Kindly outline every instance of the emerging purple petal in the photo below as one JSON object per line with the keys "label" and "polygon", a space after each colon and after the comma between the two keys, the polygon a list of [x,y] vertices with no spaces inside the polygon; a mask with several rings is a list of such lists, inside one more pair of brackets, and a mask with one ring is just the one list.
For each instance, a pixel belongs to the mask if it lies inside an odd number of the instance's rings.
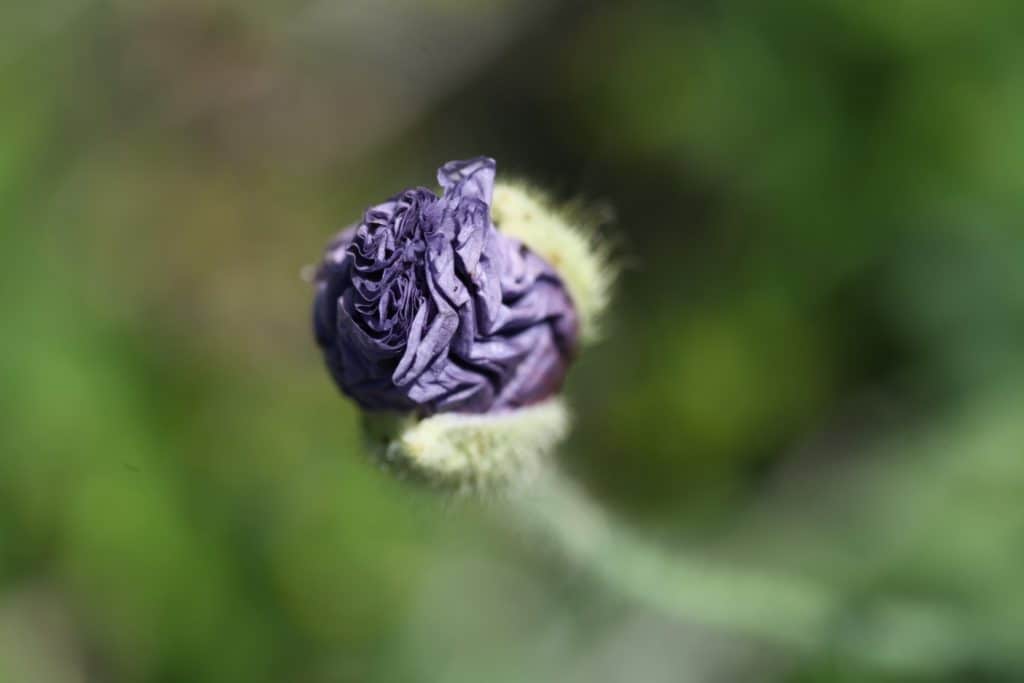
{"label": "emerging purple petal", "polygon": [[424,415],[447,411],[477,413],[528,405],[558,392],[578,341],[577,313],[556,271],[523,244],[497,231],[489,218],[495,175],[495,161],[483,157],[446,163],[437,173],[444,192],[440,197],[425,188],[410,189],[366,211],[363,222],[342,232],[329,246],[317,276],[314,309],[314,333],[334,379],[343,391],[369,410],[414,411]]}

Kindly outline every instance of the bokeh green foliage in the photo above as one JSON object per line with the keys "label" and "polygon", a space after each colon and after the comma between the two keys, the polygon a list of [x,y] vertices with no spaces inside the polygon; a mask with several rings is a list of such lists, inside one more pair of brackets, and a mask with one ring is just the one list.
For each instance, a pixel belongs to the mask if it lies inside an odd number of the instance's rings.
{"label": "bokeh green foliage", "polygon": [[[480,680],[787,680],[1018,679],[1024,672],[1024,526],[1024,286],[1021,183],[1024,176],[1024,6],[1017,2],[655,1],[620,3],[357,3],[335,15],[325,3],[138,3],[52,0],[0,8],[0,636],[1,680],[205,681]],[[791,653],[698,622],[678,624],[624,601],[470,504],[450,504],[379,474],[361,454],[355,413],[330,385],[309,336],[310,287],[298,276],[334,230],[357,217],[363,206],[407,185],[427,184],[437,162],[480,153],[569,199],[607,204],[623,275],[604,343],[582,358],[567,387],[579,424],[562,462],[607,508],[659,542],[705,557],[816,581],[850,608],[814,652]],[[925,628],[904,643],[857,631],[858,615],[909,601],[940,609],[964,632],[958,648],[935,647]],[[424,16],[454,32],[491,31],[484,42],[440,40]]]}

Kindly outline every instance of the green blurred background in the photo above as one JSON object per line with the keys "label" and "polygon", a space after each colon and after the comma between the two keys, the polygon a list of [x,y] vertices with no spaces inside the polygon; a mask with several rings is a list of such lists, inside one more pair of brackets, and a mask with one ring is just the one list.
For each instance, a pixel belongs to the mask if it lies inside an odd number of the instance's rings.
{"label": "green blurred background", "polygon": [[[1024,46],[1024,5],[1017,0],[562,1],[6,0],[0,14],[0,680],[20,683],[90,681],[705,681],[1024,680]],[[360,454],[356,414],[328,380],[309,330],[310,286],[299,277],[332,233],[372,204],[407,186],[431,183],[440,162],[481,154],[497,157],[500,175],[530,178],[561,200],[586,202],[615,246],[623,271],[605,341],[580,360],[567,388],[579,422],[560,463],[609,514],[667,552],[819,584],[844,610],[813,646],[794,650],[746,632],[634,603],[549,546],[496,518],[489,506],[448,500],[387,478]],[[898,631],[914,642],[857,633],[858,614],[910,601],[942,612],[960,633],[954,648],[911,621]]]}

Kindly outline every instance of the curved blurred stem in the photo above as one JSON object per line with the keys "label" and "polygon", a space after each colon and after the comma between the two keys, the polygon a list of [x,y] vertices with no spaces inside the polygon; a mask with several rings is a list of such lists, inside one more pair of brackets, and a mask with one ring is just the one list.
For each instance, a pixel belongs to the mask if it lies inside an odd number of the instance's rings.
{"label": "curved blurred stem", "polygon": [[569,557],[622,594],[673,617],[781,645],[800,654],[809,654],[830,646],[866,664],[892,670],[919,670],[940,666],[965,653],[962,626],[947,613],[930,605],[891,602],[850,613],[851,604],[841,594],[813,581],[707,561],[679,552],[670,552],[640,538],[623,525],[611,521],[579,488],[553,470],[538,485],[533,495],[510,498],[508,504],[515,518],[565,551]]}

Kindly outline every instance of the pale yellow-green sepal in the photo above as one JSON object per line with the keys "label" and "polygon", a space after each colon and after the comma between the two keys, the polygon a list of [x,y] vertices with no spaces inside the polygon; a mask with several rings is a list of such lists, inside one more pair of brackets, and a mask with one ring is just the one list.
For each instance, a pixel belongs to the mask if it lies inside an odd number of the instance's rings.
{"label": "pale yellow-green sepal", "polygon": [[564,282],[579,315],[583,342],[589,342],[598,338],[600,317],[608,303],[615,274],[610,262],[608,251],[598,240],[593,229],[580,224],[567,213],[554,208],[541,192],[523,185],[498,183],[493,194],[491,210],[492,221],[499,230],[519,240],[553,266]]}
{"label": "pale yellow-green sepal", "polygon": [[561,399],[553,398],[534,405],[487,414],[440,414],[422,419],[367,415],[366,431],[375,458],[386,468],[399,476],[417,480],[442,489],[462,494],[492,494],[528,485],[537,478],[555,449],[569,432],[569,413]]}

